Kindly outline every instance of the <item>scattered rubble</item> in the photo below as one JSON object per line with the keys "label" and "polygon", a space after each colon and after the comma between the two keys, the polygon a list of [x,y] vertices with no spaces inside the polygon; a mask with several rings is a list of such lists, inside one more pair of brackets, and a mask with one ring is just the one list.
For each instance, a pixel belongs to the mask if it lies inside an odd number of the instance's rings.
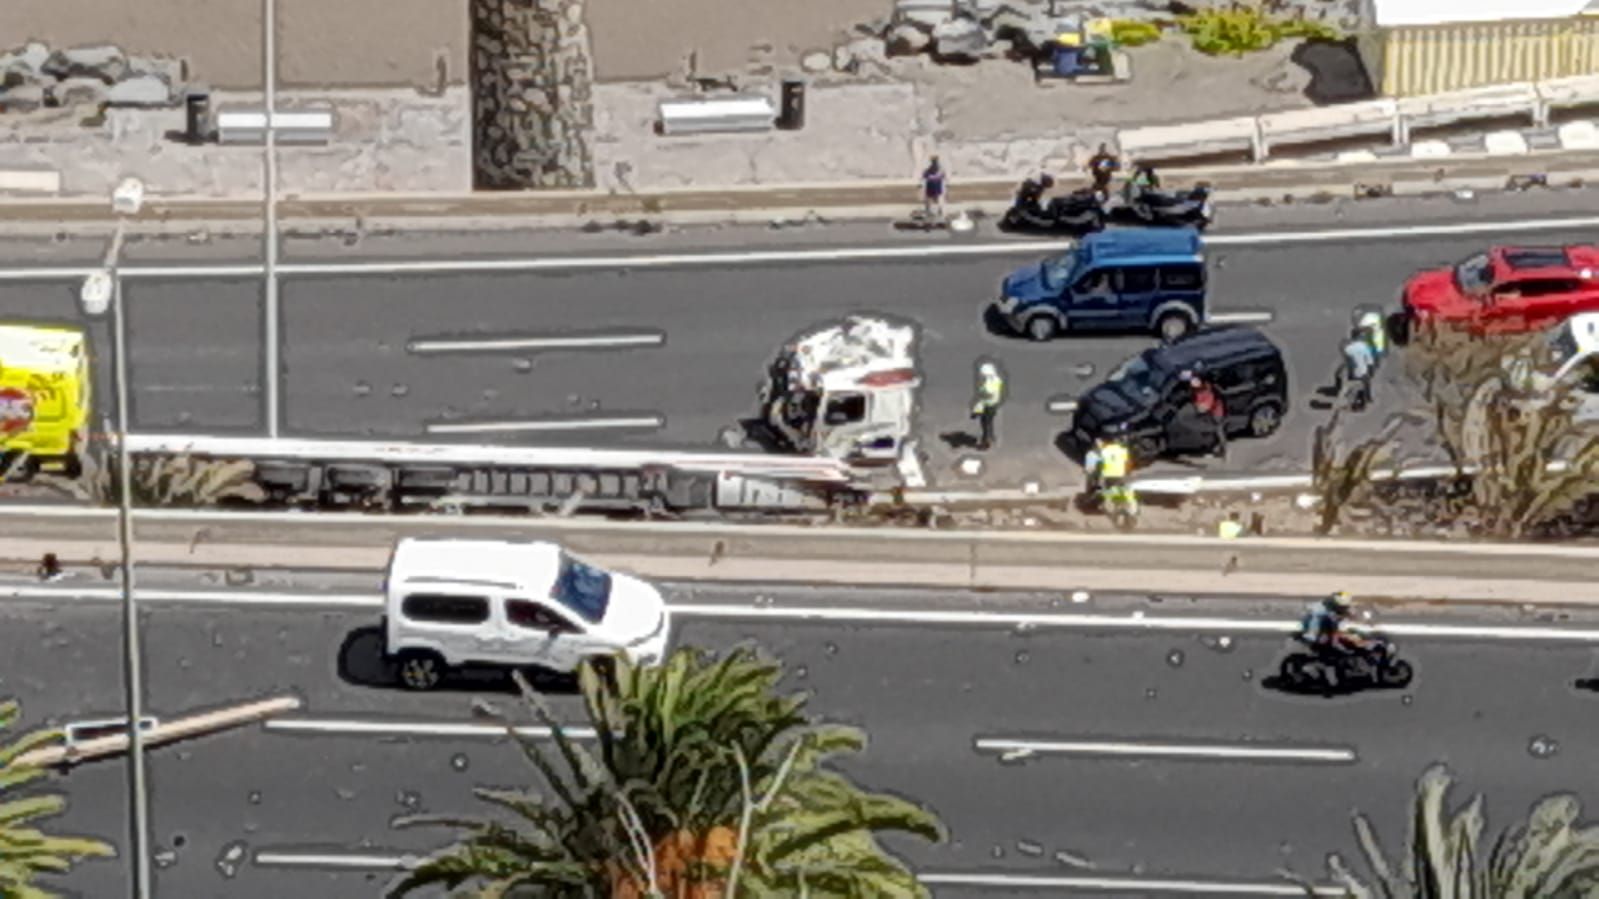
{"label": "scattered rubble", "polygon": [[7,113],[27,113],[43,107],[112,106],[169,107],[179,104],[188,79],[187,64],[183,60],[165,57],[129,56],[112,44],[50,50],[46,44],[31,42],[0,54],[0,111]]}

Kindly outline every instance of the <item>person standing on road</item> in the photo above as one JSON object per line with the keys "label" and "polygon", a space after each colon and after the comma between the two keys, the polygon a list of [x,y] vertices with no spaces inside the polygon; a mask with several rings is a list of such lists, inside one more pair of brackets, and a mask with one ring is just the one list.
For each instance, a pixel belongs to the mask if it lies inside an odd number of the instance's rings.
{"label": "person standing on road", "polygon": [[1380,364],[1387,353],[1387,336],[1381,314],[1377,312],[1366,312],[1359,319],[1357,325],[1370,347],[1373,359],[1373,370]]}
{"label": "person standing on road", "polygon": [[922,174],[922,183],[924,199],[924,209],[927,215],[942,220],[945,214],[944,202],[947,189],[947,178],[938,156],[933,155],[929,164]]}
{"label": "person standing on road", "polygon": [[1371,344],[1359,327],[1352,330],[1343,348],[1343,364],[1339,370],[1334,382],[1334,395],[1341,401],[1347,384],[1354,384],[1354,389],[1349,401],[1352,411],[1361,412],[1371,400],[1371,380],[1375,362]]}
{"label": "person standing on road", "polygon": [[1108,196],[1111,182],[1121,166],[1119,158],[1110,151],[1107,144],[1101,143],[1096,153],[1089,160],[1087,168],[1092,180],[1094,189],[1097,193]]}
{"label": "person standing on road", "polygon": [[1226,451],[1225,409],[1219,394],[1207,380],[1196,373],[1189,373],[1189,383],[1192,393],[1192,403],[1198,427],[1209,432],[1211,447],[1216,456],[1224,458]]}
{"label": "person standing on road", "polygon": [[992,362],[982,362],[978,369],[976,397],[973,406],[972,416],[979,420],[981,432],[977,448],[985,451],[991,448],[995,441],[995,420],[1000,407],[1004,400],[1004,382],[996,365]]}

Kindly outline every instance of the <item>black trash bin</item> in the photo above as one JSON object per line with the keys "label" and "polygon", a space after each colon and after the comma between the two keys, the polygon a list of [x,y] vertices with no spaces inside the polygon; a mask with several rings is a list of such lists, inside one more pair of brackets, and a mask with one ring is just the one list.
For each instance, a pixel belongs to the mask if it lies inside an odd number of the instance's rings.
{"label": "black trash bin", "polygon": [[782,80],[780,114],[778,120],[778,128],[785,130],[798,130],[803,128],[805,113],[805,83],[802,79],[792,78]]}
{"label": "black trash bin", "polygon": [[185,134],[186,141],[191,144],[202,144],[209,139],[209,106],[210,90],[204,86],[190,86],[185,92],[186,125]]}

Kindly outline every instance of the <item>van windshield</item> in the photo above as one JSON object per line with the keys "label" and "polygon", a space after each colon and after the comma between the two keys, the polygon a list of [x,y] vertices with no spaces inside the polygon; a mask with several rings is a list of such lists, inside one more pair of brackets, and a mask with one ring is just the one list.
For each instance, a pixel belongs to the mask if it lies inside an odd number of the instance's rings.
{"label": "van windshield", "polygon": [[1130,395],[1154,393],[1163,385],[1169,374],[1168,370],[1159,364],[1151,351],[1128,359],[1111,374],[1110,381],[1125,393]]}
{"label": "van windshield", "polygon": [[1072,250],[1046,260],[1040,264],[1041,277],[1046,288],[1052,290],[1059,290],[1072,281],[1079,262],[1079,257],[1076,251]]}
{"label": "van windshield", "polygon": [[604,619],[611,593],[611,574],[562,554],[560,570],[552,593],[554,599],[592,624],[598,624]]}

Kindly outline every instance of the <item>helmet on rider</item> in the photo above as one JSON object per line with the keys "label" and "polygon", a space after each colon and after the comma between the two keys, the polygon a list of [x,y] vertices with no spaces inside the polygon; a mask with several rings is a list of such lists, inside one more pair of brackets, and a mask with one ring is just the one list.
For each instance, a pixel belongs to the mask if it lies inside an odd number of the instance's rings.
{"label": "helmet on rider", "polygon": [[1038,180],[1038,184],[1046,190],[1054,187],[1055,181],[1051,175],[1047,173],[1042,173]]}
{"label": "helmet on rider", "polygon": [[1339,591],[1330,595],[1323,600],[1323,605],[1327,610],[1341,615],[1348,614],[1352,606],[1350,595],[1344,591]]}

